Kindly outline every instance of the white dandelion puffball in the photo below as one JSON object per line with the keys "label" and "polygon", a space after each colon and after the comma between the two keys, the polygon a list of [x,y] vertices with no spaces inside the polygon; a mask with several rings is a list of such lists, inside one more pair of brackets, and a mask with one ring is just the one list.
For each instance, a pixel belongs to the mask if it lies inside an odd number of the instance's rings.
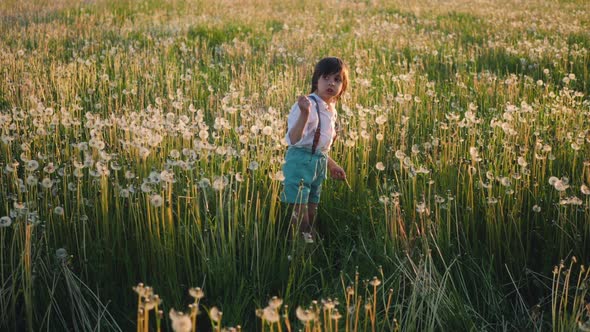
{"label": "white dandelion puffball", "polygon": [[511,186],[511,182],[509,178],[507,177],[503,177],[500,180],[500,184],[501,182],[502,186],[507,187]]}
{"label": "white dandelion puffball", "polygon": [[267,306],[267,307],[263,309],[263,316],[262,316],[264,320],[270,323],[274,323],[279,322],[280,318],[278,311],[273,308],[269,306]]}
{"label": "white dandelion puffball", "polygon": [[55,207],[53,212],[55,212],[53,213],[59,216],[63,216],[64,214],[64,208],[60,206],[56,206],[58,207]]}
{"label": "white dandelion puffball", "polygon": [[385,170],[385,166],[384,166],[383,162],[377,162],[376,167],[377,170],[381,171]]}
{"label": "white dandelion puffball", "polygon": [[237,172],[235,175],[235,178],[237,182],[243,182],[244,180],[243,176],[242,176],[241,172]]}
{"label": "white dandelion puffball", "polygon": [[53,182],[52,180],[48,178],[44,178],[41,183],[44,189],[49,189],[53,186]]}
{"label": "white dandelion puffball", "polygon": [[209,312],[210,319],[217,323],[219,323],[222,317],[223,313],[216,307],[212,307]]}
{"label": "white dandelion puffball", "polygon": [[4,217],[0,217],[0,228],[7,227],[9,227],[12,223],[12,219],[8,216],[2,216]]}
{"label": "white dandelion puffball", "polygon": [[145,193],[147,193],[151,192],[152,189],[149,183],[147,182],[143,182],[140,187],[141,191]]}
{"label": "white dandelion puffball", "polygon": [[248,168],[252,171],[258,170],[259,166],[258,162],[254,161],[252,161],[251,163],[250,161]]}
{"label": "white dandelion puffball", "polygon": [[262,134],[266,136],[268,136],[272,135],[272,127],[268,126],[265,126],[262,130]]}
{"label": "white dandelion puffball", "polygon": [[190,316],[186,315],[181,312],[177,312],[173,309],[171,309],[169,313],[169,316],[172,321],[172,327],[173,331],[178,332],[188,332],[192,330],[192,322]]}
{"label": "white dandelion puffball", "polygon": [[561,192],[564,191],[569,188],[569,186],[566,181],[560,180],[558,180],[558,181],[554,183],[554,187],[556,190]]}
{"label": "white dandelion puffball", "polygon": [[198,184],[201,189],[205,189],[211,186],[211,181],[207,178],[202,178],[198,183]]}
{"label": "white dandelion puffball", "polygon": [[174,179],[174,174],[172,171],[164,170],[160,173],[160,177],[161,181],[168,182],[166,183],[171,183],[175,182]]}
{"label": "white dandelion puffball", "polygon": [[275,173],[274,179],[278,181],[284,181],[285,179],[285,177],[283,171],[280,170]]}
{"label": "white dandelion puffball", "polygon": [[150,197],[150,202],[154,207],[158,207],[162,206],[163,202],[163,200],[162,196],[158,194],[155,194]]}
{"label": "white dandelion puffball", "polygon": [[35,160],[30,160],[26,162],[25,167],[27,171],[32,172],[38,169],[39,165],[39,163]]}
{"label": "white dandelion puffball", "polygon": [[218,177],[214,179],[212,186],[214,190],[218,191],[222,191],[225,187],[226,183],[226,179],[223,177]]}
{"label": "white dandelion puffball", "polygon": [[26,179],[26,181],[27,185],[32,186],[36,186],[38,183],[38,179],[37,177],[33,175],[29,175]]}

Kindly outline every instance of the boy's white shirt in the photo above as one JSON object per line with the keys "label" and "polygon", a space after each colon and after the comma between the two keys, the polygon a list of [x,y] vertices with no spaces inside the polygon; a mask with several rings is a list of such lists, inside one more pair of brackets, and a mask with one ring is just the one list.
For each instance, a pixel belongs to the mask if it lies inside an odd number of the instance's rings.
{"label": "boy's white shirt", "polygon": [[[286,136],[286,141],[289,146],[309,148],[310,150],[312,148],[315,132],[317,128],[318,122],[316,106],[314,99],[308,97],[311,103],[311,106],[308,120],[303,130],[301,139],[297,143],[292,144],[289,137],[289,132],[295,125],[301,113],[297,101],[291,108],[288,118],[288,128]],[[313,95],[319,103],[320,115],[321,119],[320,138],[316,150],[326,153],[330,150],[333,140],[336,134],[335,127],[337,117],[337,113],[335,107],[333,107],[333,112],[328,112],[328,104],[315,93]]]}

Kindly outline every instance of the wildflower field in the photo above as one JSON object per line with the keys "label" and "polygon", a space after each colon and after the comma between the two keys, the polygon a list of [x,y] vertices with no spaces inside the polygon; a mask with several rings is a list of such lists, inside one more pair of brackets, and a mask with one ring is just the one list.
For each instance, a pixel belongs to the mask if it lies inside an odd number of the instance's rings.
{"label": "wildflower field", "polygon": [[[2,0],[0,12],[0,331],[238,331],[562,331],[589,330],[590,192],[590,2],[583,0],[416,0],[237,1],[164,0],[28,1]],[[287,114],[297,95],[308,93],[314,64],[325,55],[342,57],[350,68],[350,88],[337,106],[341,131],[330,155],[346,170],[348,183],[326,180],[317,220],[320,239],[311,245],[289,238],[289,210],[280,200]]]}

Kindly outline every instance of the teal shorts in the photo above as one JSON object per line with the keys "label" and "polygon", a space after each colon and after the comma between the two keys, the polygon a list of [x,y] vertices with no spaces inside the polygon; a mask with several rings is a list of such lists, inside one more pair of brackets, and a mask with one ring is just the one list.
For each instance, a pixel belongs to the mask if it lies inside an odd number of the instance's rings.
{"label": "teal shorts", "polygon": [[283,173],[285,178],[283,184],[283,192],[281,196],[281,202],[295,204],[319,203],[322,186],[323,181],[327,178],[327,156],[320,152],[312,154],[310,149],[302,148],[290,147],[287,151],[283,168]]}

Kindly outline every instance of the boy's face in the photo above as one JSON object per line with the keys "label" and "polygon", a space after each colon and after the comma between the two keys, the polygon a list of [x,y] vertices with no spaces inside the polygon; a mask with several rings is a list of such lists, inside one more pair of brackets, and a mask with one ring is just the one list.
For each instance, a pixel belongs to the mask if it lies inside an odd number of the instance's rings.
{"label": "boy's face", "polygon": [[327,74],[319,76],[318,85],[318,89],[317,93],[324,101],[329,102],[335,102],[342,89],[342,77],[341,73],[336,73],[334,74]]}

